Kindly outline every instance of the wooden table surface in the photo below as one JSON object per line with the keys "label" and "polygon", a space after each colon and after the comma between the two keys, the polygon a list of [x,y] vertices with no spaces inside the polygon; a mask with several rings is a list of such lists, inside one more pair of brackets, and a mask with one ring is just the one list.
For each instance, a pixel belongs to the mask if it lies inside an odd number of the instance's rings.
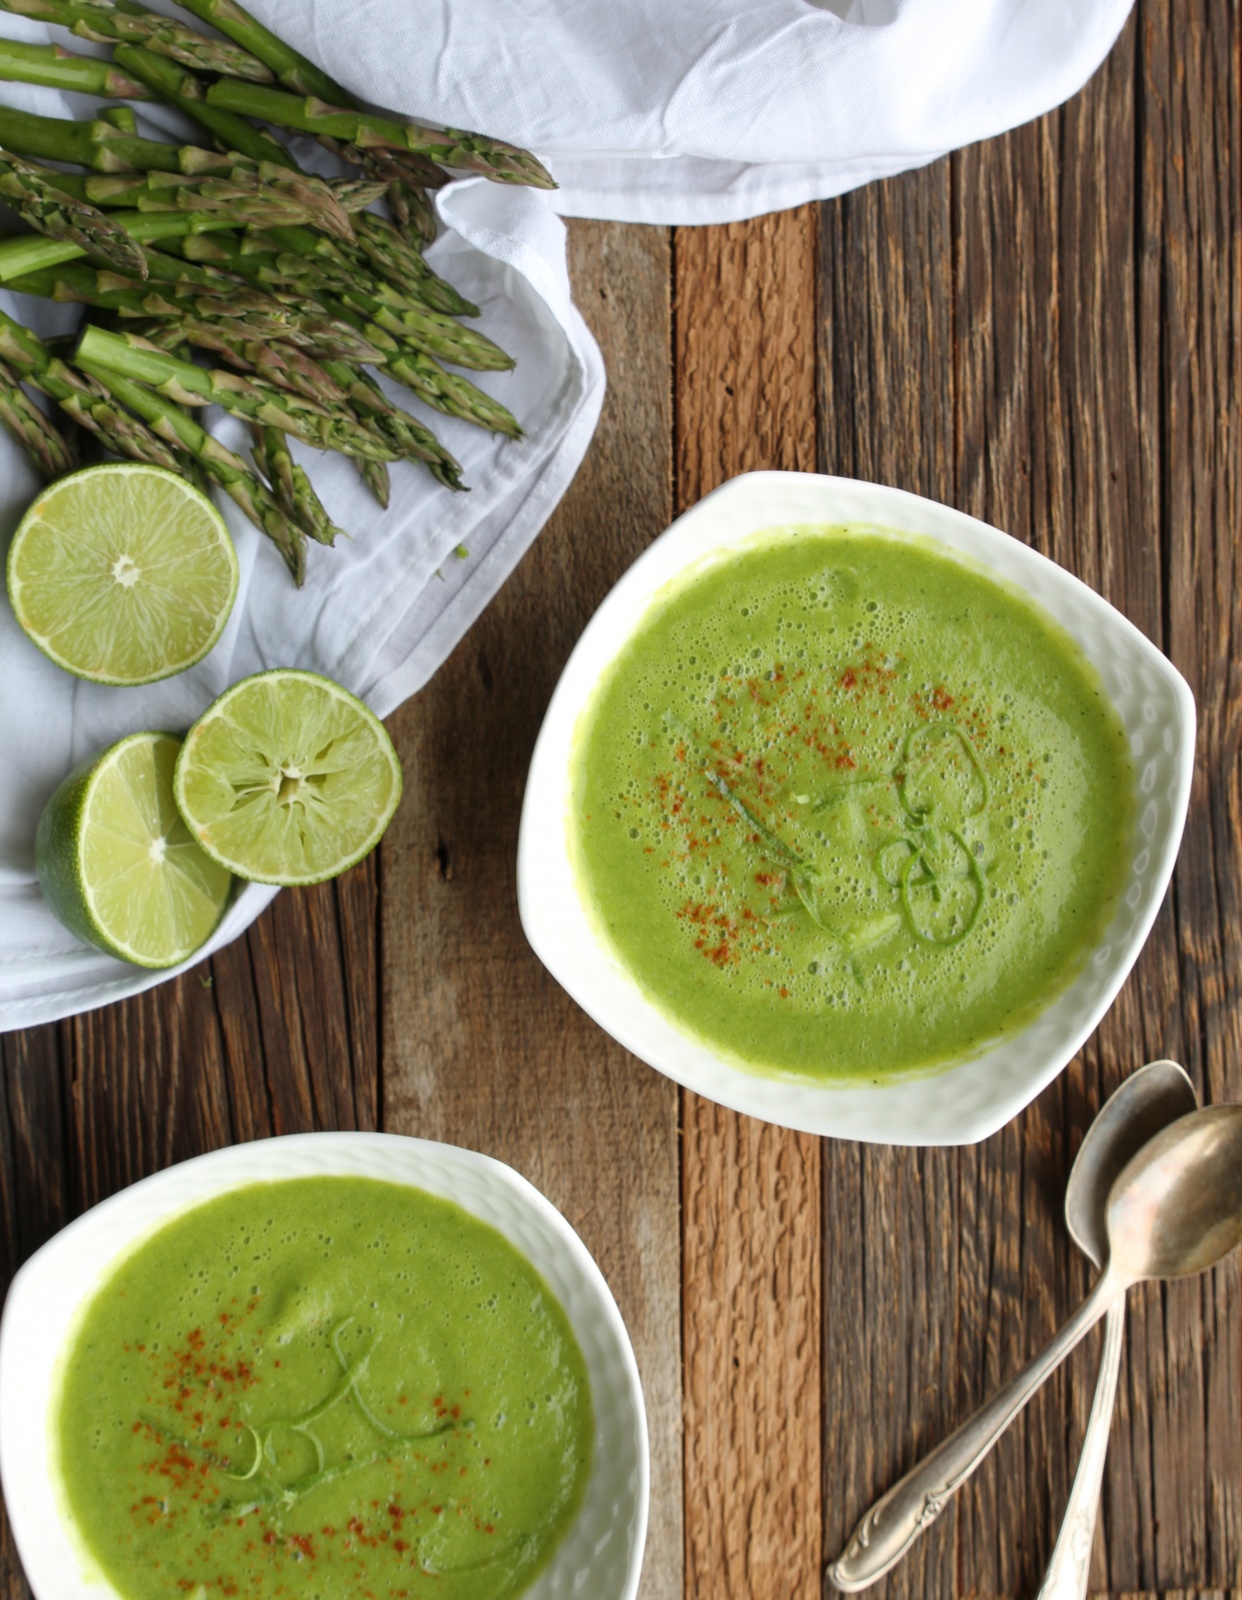
{"label": "wooden table surface", "polygon": [[[1089,1283],[1060,1218],[1068,1168],[1099,1102],[1143,1059],[1175,1056],[1208,1100],[1242,1099],[1242,564],[1239,0],[1142,0],[1104,68],[1069,106],[1004,137],[836,201],[735,226],[676,230],[575,222],[569,244],[578,302],[604,349],[610,389],[598,435],[570,494],[509,583],[428,688],[392,717],[407,793],[379,853],[332,886],[284,894],[243,939],[190,973],[126,1004],[0,1039],[0,1272],[5,1275],[82,1208],[155,1169],[229,1142],[317,1128],[376,1128],[455,1141],[510,1161],[560,1206],[598,1259],[628,1319],[645,1385],[654,1458],[643,1600],[809,1600],[863,1507],[1043,1343]],[[542,714],[573,641],[611,584],[673,516],[733,473],[760,467],[823,470],[902,486],[990,520],[1060,561],[1112,600],[1179,665],[1199,702],[1198,763],[1187,831],[1171,891],[1131,980],[1081,1057],[1021,1116],[983,1145],[957,1150],[882,1149],[791,1135],[680,1092],[607,1039],[558,988],[525,945],[515,909],[514,853],[525,771]],[[1110,1594],[1242,1596],[1242,1284],[1236,1255],[1207,1278],[1134,1293],[1091,1586]],[[1099,1352],[1095,1337],[1070,1360],[878,1596],[1034,1596],[1077,1461]],[[7,1530],[0,1526],[0,1595],[28,1594]]]}

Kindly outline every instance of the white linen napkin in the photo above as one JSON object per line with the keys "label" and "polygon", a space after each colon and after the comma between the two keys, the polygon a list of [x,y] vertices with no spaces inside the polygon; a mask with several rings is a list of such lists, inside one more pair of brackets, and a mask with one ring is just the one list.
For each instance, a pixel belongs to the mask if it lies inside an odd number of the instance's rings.
{"label": "white linen napkin", "polygon": [[[508,575],[564,493],[589,445],[603,400],[604,374],[597,347],[570,298],[563,223],[537,194],[472,178],[440,191],[440,213],[447,230],[427,254],[432,266],[482,309],[477,325],[518,360],[514,373],[470,374],[514,412],[526,432],[520,441],[506,440],[421,407],[407,391],[393,389],[394,398],[429,423],[462,464],[470,493],[452,494],[414,464],[393,466],[391,508],[383,513],[344,458],[295,447],[334,519],[356,537],[331,549],[309,546],[305,586],[296,590],[275,548],[224,497],[216,496],[236,541],[241,571],[239,595],[226,631],[208,658],[186,674],[154,685],[124,690],[87,684],[58,669],[25,638],[0,595],[0,1031],[42,1023],[135,993],[170,975],[143,971],[78,943],[54,918],[40,896],[33,868],[34,835],[42,804],[73,766],[127,733],[148,728],[185,729],[222,689],[249,672],[278,664],[316,669],[347,685],[384,717],[428,679]],[[22,452],[0,427],[0,550],[39,485]],[[0,292],[0,306],[42,332],[76,325],[78,310]],[[238,935],[273,897],[275,890],[246,886],[197,960]],[[73,114],[62,97],[5,84],[2,99],[53,115]],[[213,430],[234,449],[247,449],[242,425],[213,409]],[[6,16],[5,33],[37,40],[48,35]]]}
{"label": "white linen napkin", "polygon": [[249,0],[253,11],[358,95],[429,122],[485,131],[537,151],[562,186],[552,202],[566,215],[674,224],[729,221],[836,195],[1032,119],[1075,93],[1102,62],[1132,8],[1128,0],[767,0]]}

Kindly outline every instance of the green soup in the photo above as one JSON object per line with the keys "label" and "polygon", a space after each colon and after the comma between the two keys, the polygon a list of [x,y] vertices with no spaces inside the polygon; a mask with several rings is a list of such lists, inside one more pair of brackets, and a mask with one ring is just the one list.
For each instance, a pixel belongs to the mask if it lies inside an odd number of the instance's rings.
{"label": "green soup", "polygon": [[675,584],[653,606],[609,670],[580,722],[573,787],[573,848],[585,899],[618,955],[659,1008],[737,1065],[811,1078],[873,1078],[956,1060],[1019,1028],[1067,986],[1112,917],[1132,851],[1134,778],[1124,730],[1095,671],[1063,629],[1021,595],[924,540],[866,529],[781,529]]}
{"label": "green soup", "polygon": [[533,1267],[501,1235],[452,1204],[398,1184],[327,1176],[248,1186],[172,1220],[125,1260],[91,1302],[66,1361],[57,1422],[60,1469],[70,1512],[92,1555],[117,1589],[130,1600],[232,1597],[309,1600],[356,1596],[498,1600],[520,1593],[542,1567],[578,1509],[590,1461],[593,1421],[584,1361],[563,1312]]}

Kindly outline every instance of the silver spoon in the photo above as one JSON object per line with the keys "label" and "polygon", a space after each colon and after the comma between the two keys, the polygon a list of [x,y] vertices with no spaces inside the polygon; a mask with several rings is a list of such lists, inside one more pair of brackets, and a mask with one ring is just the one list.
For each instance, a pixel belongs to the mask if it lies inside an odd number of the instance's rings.
{"label": "silver spoon", "polygon": [[[1065,1205],[1068,1232],[1094,1266],[1102,1268],[1107,1258],[1106,1203],[1113,1183],[1126,1163],[1161,1129],[1197,1108],[1197,1098],[1190,1078],[1178,1064],[1164,1059],[1146,1065],[1128,1077],[1103,1106],[1088,1129],[1069,1175]],[[1080,1458],[1060,1532],[1037,1600],[1085,1600],[1104,1465],[1108,1447],[1125,1327],[1125,1296],[1114,1301],[1107,1312],[1099,1373]]]}
{"label": "silver spoon", "polygon": [[[1183,1068],[1171,1061],[1156,1061],[1141,1068],[1126,1079],[1093,1120],[1073,1164],[1067,1186],[1065,1204],[1067,1226],[1071,1236],[1096,1267],[1101,1267],[1107,1256],[1106,1209],[1111,1186],[1128,1161],[1156,1132],[1197,1107],[1195,1091]],[[1106,1453],[1124,1330],[1124,1297],[1108,1310],[1099,1378],[1080,1464],[1066,1516],[1039,1600],[1076,1600],[1085,1593],[1103,1464]],[[992,1437],[982,1438],[973,1464],[959,1479],[959,1483],[979,1464],[1008,1422],[1007,1418]],[[835,1583],[846,1556],[828,1573]],[[1079,1570],[1074,1557],[1081,1559],[1081,1587],[1072,1587]],[[918,1530],[928,1527],[935,1514],[926,1512]],[[865,1587],[860,1571],[854,1572],[855,1586]]]}
{"label": "silver spoon", "polygon": [[864,1589],[893,1567],[975,1467],[1023,1405],[1116,1300],[1137,1282],[1193,1275],[1209,1268],[1242,1241],[1242,1103],[1195,1110],[1160,1131],[1133,1156],[1112,1185],[1106,1209],[1107,1265],[1091,1293],[1046,1348],[961,1427],[892,1488],[862,1518],[842,1556],[828,1568],[828,1579],[844,1593]]}

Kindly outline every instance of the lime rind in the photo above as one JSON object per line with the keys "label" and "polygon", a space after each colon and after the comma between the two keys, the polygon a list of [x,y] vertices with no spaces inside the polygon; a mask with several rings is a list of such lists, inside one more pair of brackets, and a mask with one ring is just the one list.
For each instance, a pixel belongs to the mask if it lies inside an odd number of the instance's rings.
{"label": "lime rind", "polygon": [[177,804],[199,846],[219,863],[243,879],[287,886],[317,883],[338,875],[367,855],[379,843],[403,792],[400,764],[386,729],[366,705],[331,679],[299,669],[274,669],[240,680],[216,700],[187,734],[176,768],[174,790]]}
{"label": "lime rind", "polygon": [[235,550],[220,513],[197,488],[165,469],[134,463],[109,462],[74,473],[51,484],[29,508],[10,544],[6,574],[10,602],[20,626],[35,645],[57,665],[89,681],[115,686],[133,686],[173,676],[202,660],[220,639],[236,597],[240,577]]}
{"label": "lime rind", "polygon": [[197,848],[172,799],[172,778],[180,741],[170,734],[144,732],[128,737],[76,769],[53,794],[40,819],[36,841],[36,869],[45,898],[59,919],[78,937],[115,956],[147,968],[169,968],[191,957],[213,932],[227,906],[232,876]]}

